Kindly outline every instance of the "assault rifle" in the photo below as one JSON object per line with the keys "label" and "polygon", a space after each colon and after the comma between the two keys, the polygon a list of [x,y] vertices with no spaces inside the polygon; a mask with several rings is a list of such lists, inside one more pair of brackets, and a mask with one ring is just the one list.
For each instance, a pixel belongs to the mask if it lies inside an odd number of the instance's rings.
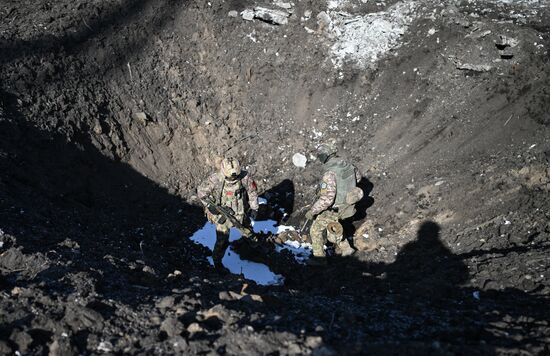
{"label": "assault rifle", "polygon": [[[256,240],[255,232],[241,223],[239,221],[233,214],[234,214],[233,210],[227,207],[221,206],[216,204],[212,201],[208,201],[207,207],[210,212],[216,215],[222,215],[222,217],[230,221],[235,228],[240,231],[243,236],[252,240]],[[219,222],[223,224],[226,220]]]}

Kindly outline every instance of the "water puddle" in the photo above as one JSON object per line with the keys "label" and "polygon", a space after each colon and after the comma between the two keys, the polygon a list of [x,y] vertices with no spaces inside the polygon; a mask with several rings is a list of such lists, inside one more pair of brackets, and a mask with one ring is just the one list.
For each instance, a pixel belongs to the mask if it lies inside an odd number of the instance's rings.
{"label": "water puddle", "polygon": [[[226,251],[222,261],[223,265],[232,273],[237,274],[241,274],[247,279],[253,280],[260,285],[282,285],[284,282],[284,277],[271,271],[267,265],[242,259],[230,246]],[[196,231],[190,239],[194,242],[202,245],[208,248],[212,251],[216,240],[215,225],[208,221],[202,228]],[[310,244],[302,244],[292,241],[290,241],[281,246],[277,246],[277,252],[286,249],[293,253],[297,261],[302,263],[309,257],[311,248]],[[279,225],[273,220],[252,221],[254,232],[260,232],[277,234],[287,230],[295,230],[292,226]],[[241,238],[240,232],[233,228],[230,231],[230,243]],[[212,257],[210,256],[207,260],[213,265]]]}

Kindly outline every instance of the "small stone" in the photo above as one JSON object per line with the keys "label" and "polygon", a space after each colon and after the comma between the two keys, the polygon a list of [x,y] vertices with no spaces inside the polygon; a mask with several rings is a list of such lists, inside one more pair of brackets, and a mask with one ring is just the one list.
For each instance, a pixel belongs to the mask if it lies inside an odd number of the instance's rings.
{"label": "small stone", "polygon": [[232,10],[228,12],[228,16],[232,18],[236,18],[238,15],[238,11],[234,10]]}
{"label": "small stone", "polygon": [[273,24],[280,25],[284,25],[288,23],[288,18],[291,14],[289,12],[282,10],[277,10],[261,7],[254,7],[254,17],[262,20],[268,23]]}
{"label": "small stone", "polygon": [[234,300],[227,291],[221,291],[220,293],[219,291],[219,296],[218,296],[220,300],[229,301],[230,301]]}
{"label": "small stone", "polygon": [[323,343],[323,341],[321,337],[317,336],[308,336],[306,339],[305,344],[310,348],[314,349],[320,347]]}
{"label": "small stone", "polygon": [[254,19],[254,11],[250,9],[246,9],[240,13],[243,19],[249,21],[253,21]]}
{"label": "small stone", "polygon": [[156,303],[156,307],[160,309],[165,309],[173,307],[175,302],[175,298],[172,296],[168,296],[161,299]]}
{"label": "small stone", "polygon": [[113,345],[108,341],[104,341],[100,342],[97,348],[97,349],[99,352],[108,353],[112,351],[113,349]]}
{"label": "small stone", "polygon": [[144,125],[147,123],[148,119],[146,113],[142,112],[137,112],[133,114],[133,119]]}
{"label": "small stone", "polygon": [[295,166],[301,168],[305,168],[307,163],[307,157],[304,155],[300,153],[295,153],[292,158],[292,162],[294,165]]}
{"label": "small stone", "polygon": [[187,327],[187,331],[191,334],[198,333],[203,331],[203,329],[199,324],[195,322],[196,323],[192,323]]}
{"label": "small stone", "polygon": [[23,331],[16,331],[14,330],[11,335],[10,338],[17,346],[19,351],[22,353],[26,353],[26,352],[33,341],[32,337],[27,333]]}
{"label": "small stone", "polygon": [[253,294],[248,294],[241,297],[240,300],[241,301],[252,304],[255,303],[263,303],[263,299],[261,296]]}
{"label": "small stone", "polygon": [[166,334],[170,337],[174,337],[181,334],[184,329],[184,328],[183,324],[176,319],[174,318],[166,318],[162,323],[160,327],[160,330],[166,332]]}

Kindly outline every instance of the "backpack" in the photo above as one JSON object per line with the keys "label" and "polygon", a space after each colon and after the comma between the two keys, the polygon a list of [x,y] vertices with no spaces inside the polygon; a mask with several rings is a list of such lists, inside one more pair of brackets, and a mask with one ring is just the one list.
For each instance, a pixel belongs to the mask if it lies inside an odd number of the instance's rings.
{"label": "backpack", "polygon": [[338,212],[338,216],[340,220],[346,219],[351,217],[356,214],[355,204],[363,198],[363,192],[361,188],[357,187],[355,167],[341,158],[337,157],[329,160],[326,164],[326,169],[335,173],[336,177],[336,196],[333,206]]}

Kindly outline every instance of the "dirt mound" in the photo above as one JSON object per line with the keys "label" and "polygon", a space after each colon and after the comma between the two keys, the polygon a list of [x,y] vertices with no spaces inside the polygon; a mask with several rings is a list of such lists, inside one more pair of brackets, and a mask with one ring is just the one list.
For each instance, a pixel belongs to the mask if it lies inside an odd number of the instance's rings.
{"label": "dirt mound", "polygon": [[[521,1],[305,1],[291,2],[138,0],[66,1],[49,2],[7,1],[0,11],[0,349],[1,353],[206,353],[289,354],[376,353],[464,353],[549,352],[549,259],[550,113],[549,7],[541,2]],[[364,174],[365,197],[356,216],[344,228],[361,250],[352,257],[335,259],[324,269],[296,265],[287,254],[257,257],[285,275],[285,286],[259,286],[234,275],[219,276],[208,264],[208,250],[194,244],[187,238],[205,223],[202,210],[191,199],[199,182],[212,170],[220,156],[232,153],[250,167],[271,207],[271,217],[298,226],[314,196],[321,168],[310,153],[317,144],[333,137]],[[292,164],[296,152],[307,158],[305,169]]]}

